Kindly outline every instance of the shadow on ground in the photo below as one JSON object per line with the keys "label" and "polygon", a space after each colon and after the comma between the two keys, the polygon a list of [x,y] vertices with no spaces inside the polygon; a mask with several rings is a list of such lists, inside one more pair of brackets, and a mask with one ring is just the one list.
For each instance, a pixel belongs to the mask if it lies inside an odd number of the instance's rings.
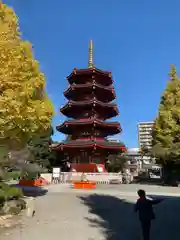
{"label": "shadow on ground", "polygon": [[[134,202],[128,202],[127,200],[118,198],[113,196],[105,195],[92,194],[84,197],[80,197],[81,201],[89,208],[89,213],[93,215],[87,219],[91,227],[100,228],[105,240],[137,240],[141,239],[141,235],[139,223],[137,215],[134,212]],[[165,240],[179,240],[180,230],[179,232],[180,214],[180,199],[175,197],[158,196],[153,195],[148,197],[155,198],[164,198],[165,200],[161,203],[155,206],[154,209],[157,219],[153,221],[151,235],[151,239],[156,240],[162,239]]]}
{"label": "shadow on ground", "polygon": [[48,190],[44,188],[36,186],[32,187],[28,187],[17,184],[13,185],[14,187],[21,188],[23,192],[24,196],[29,197],[36,197],[43,196],[47,194]]}
{"label": "shadow on ground", "polygon": [[134,177],[133,183],[143,185],[156,185],[163,186],[163,181],[160,179],[154,179],[146,178]]}

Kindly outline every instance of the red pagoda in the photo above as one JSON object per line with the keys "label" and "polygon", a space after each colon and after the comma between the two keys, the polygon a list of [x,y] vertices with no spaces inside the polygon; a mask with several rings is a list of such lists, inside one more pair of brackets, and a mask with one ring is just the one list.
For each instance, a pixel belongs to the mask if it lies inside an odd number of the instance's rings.
{"label": "red pagoda", "polygon": [[67,78],[69,85],[68,89],[64,92],[64,96],[69,100],[66,105],[60,109],[61,113],[69,118],[63,124],[56,127],[58,131],[67,135],[67,139],[53,148],[57,151],[61,151],[66,159],[70,162],[78,172],[78,165],[93,164],[104,166],[110,154],[127,151],[123,143],[108,141],[107,136],[117,134],[122,131],[119,122],[108,122],[107,120],[118,115],[118,110],[117,106],[113,101],[116,97],[113,85],[112,75],[111,72],[103,71],[94,67],[93,60],[93,50],[92,41],[90,41],[89,50],[89,60],[87,69],[74,69],[72,72]]}

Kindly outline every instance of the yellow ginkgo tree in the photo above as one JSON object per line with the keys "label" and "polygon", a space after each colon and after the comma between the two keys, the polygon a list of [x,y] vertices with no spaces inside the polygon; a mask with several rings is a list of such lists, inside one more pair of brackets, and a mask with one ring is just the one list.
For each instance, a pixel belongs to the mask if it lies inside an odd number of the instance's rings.
{"label": "yellow ginkgo tree", "polygon": [[11,148],[16,148],[24,146],[34,136],[46,134],[51,128],[52,118],[54,113],[52,104],[45,91],[45,75],[40,71],[38,62],[34,58],[32,51],[32,47],[30,43],[21,39],[21,35],[19,29],[18,19],[14,11],[5,4],[0,3],[0,145],[5,145]]}

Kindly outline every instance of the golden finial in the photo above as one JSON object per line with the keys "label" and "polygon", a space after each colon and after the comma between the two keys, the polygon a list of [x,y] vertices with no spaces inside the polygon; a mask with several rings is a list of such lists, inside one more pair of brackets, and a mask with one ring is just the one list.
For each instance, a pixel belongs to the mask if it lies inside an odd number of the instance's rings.
{"label": "golden finial", "polygon": [[93,45],[92,40],[90,40],[89,47],[89,55],[88,64],[88,68],[93,68],[94,67],[93,62]]}

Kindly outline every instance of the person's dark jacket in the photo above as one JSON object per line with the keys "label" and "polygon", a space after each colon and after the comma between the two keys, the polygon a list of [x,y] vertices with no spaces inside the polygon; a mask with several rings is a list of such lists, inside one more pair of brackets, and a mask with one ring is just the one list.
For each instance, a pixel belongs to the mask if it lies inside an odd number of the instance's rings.
{"label": "person's dark jacket", "polygon": [[153,210],[153,206],[152,205],[160,203],[163,200],[152,200],[145,198],[139,198],[136,203],[135,206],[135,212],[138,212],[139,214],[139,220],[142,221],[150,221],[154,219],[155,219],[155,215]]}

